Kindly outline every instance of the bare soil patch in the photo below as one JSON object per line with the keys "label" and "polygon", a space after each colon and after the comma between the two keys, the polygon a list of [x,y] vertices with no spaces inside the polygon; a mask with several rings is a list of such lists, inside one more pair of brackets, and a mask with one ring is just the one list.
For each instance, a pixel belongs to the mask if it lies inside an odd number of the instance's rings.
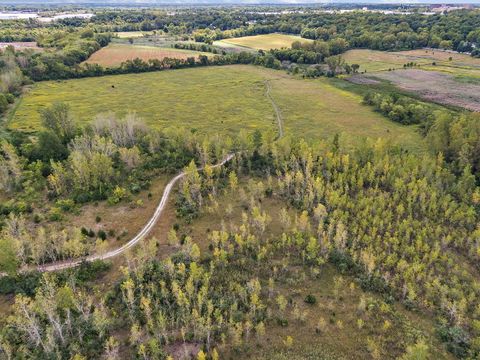
{"label": "bare soil patch", "polygon": [[480,85],[457,82],[453,76],[446,74],[433,71],[427,71],[415,69],[399,70],[376,73],[374,77],[389,81],[393,84],[404,90],[411,91],[418,94],[424,99],[443,104],[461,107],[470,110],[480,112]]}

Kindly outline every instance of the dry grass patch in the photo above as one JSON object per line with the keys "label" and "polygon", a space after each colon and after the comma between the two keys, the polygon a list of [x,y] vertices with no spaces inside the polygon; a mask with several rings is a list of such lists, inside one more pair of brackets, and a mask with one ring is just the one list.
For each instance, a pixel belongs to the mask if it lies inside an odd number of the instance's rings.
{"label": "dry grass patch", "polygon": [[0,42],[0,49],[4,49],[8,47],[8,46],[12,46],[17,50],[23,50],[30,49],[36,51],[42,51],[43,49],[39,47],[38,46],[36,42]]}
{"label": "dry grass patch", "polygon": [[389,81],[403,90],[411,91],[418,94],[424,99],[442,104],[451,105],[460,107],[475,111],[480,111],[480,84],[461,82],[451,75],[433,71],[427,71],[415,69],[399,70],[387,72],[376,73],[374,77]]}
{"label": "dry grass patch", "polygon": [[225,39],[216,43],[220,46],[224,44],[232,46],[237,46],[255,49],[258,50],[266,50],[282,48],[290,48],[292,43],[296,41],[306,42],[310,42],[313,40],[302,38],[299,36],[275,33],[271,34],[259,35],[235,38]]}
{"label": "dry grass patch", "polygon": [[153,31],[128,31],[124,32],[118,32],[114,34],[119,38],[123,39],[128,38],[137,38],[146,36],[151,35],[155,34],[154,33]]}
{"label": "dry grass patch", "polygon": [[[101,230],[107,233],[114,231],[108,237],[103,250],[108,250],[117,248],[132,239],[143,227],[154,213],[163,194],[164,189],[171,176],[164,175],[155,179],[148,190],[144,191],[137,195],[132,197],[131,202],[122,202],[117,205],[110,205],[105,201],[94,204],[89,204],[82,207],[78,214],[66,216],[64,222],[66,226],[73,226],[79,228],[84,227],[88,230],[91,229],[97,233]],[[159,234],[159,230],[166,230],[157,223],[157,225],[152,232],[150,236],[155,236]],[[165,216],[170,219],[169,215],[172,211],[169,205],[161,218],[163,220]]]}
{"label": "dry grass patch", "polygon": [[111,44],[94,53],[83,63],[98,64],[107,67],[117,66],[128,60],[132,60],[139,58],[145,61],[153,59],[161,60],[165,58],[187,59],[189,57],[197,57],[200,55],[210,56],[211,54],[187,50],[168,48],[163,48],[151,46],[128,45],[120,44]]}

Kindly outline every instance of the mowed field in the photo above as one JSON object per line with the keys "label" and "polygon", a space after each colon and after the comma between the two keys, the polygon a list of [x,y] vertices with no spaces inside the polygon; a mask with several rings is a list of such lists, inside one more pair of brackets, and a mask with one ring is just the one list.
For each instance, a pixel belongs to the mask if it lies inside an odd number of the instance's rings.
{"label": "mowed field", "polygon": [[299,36],[275,33],[262,35],[250,36],[235,38],[226,39],[219,41],[215,42],[214,45],[223,46],[221,45],[232,46],[236,46],[249,48],[259,50],[266,50],[282,48],[289,48],[293,42],[297,41],[306,42],[310,42],[313,40],[302,38]]}
{"label": "mowed field", "polygon": [[64,102],[70,105],[74,116],[80,124],[87,124],[99,113],[112,111],[121,116],[131,111],[135,112],[148,124],[157,128],[184,127],[206,133],[236,134],[241,128],[248,131],[270,129],[276,131],[277,127],[274,109],[266,93],[266,80],[270,82],[272,95],[280,111],[284,126],[285,134],[305,138],[312,141],[321,138],[330,138],[338,132],[346,143],[355,143],[366,137],[376,138],[383,137],[394,143],[405,145],[413,150],[423,148],[421,138],[412,127],[403,126],[388,120],[368,107],[361,104],[361,96],[336,88],[328,79],[314,80],[297,79],[283,72],[246,65],[234,65],[221,67],[196,68],[139,74],[133,74],[36,83],[20,102],[9,123],[10,128],[31,132],[41,129],[39,110],[55,102]]}
{"label": "mowed field", "polygon": [[118,32],[114,34],[119,38],[137,38],[149,35],[151,35],[155,32],[151,31],[131,31],[127,32]]}
{"label": "mowed field", "polygon": [[83,63],[98,64],[107,67],[117,66],[128,60],[134,60],[135,58],[139,58],[145,61],[152,59],[174,58],[181,59],[185,59],[189,57],[197,57],[201,55],[211,56],[211,54],[187,50],[168,48],[163,48],[151,46],[128,45],[122,44],[110,44],[94,53]]}

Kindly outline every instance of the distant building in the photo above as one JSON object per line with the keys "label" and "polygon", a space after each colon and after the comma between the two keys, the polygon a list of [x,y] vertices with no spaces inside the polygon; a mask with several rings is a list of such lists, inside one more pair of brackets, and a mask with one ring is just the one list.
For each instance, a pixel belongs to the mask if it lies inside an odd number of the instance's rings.
{"label": "distant building", "polygon": [[466,9],[473,9],[473,5],[471,4],[457,5],[449,4],[431,4],[429,8],[431,12],[439,14],[446,13],[452,11]]}

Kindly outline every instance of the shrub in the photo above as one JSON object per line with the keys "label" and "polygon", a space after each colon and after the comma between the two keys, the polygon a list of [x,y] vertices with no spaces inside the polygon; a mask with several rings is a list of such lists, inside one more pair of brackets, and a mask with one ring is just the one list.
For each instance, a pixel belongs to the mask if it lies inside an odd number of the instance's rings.
{"label": "shrub", "polygon": [[33,220],[36,224],[40,223],[42,219],[40,215],[38,214],[34,214]]}
{"label": "shrub", "polygon": [[125,188],[118,186],[117,185],[112,194],[108,199],[107,202],[111,205],[117,204],[124,199],[126,199],[128,196],[128,192]]}
{"label": "shrub", "polygon": [[107,236],[106,232],[103,230],[99,230],[97,234],[97,237],[103,240],[106,240]]}
{"label": "shrub", "polygon": [[445,342],[448,350],[458,357],[463,358],[467,356],[470,346],[470,338],[467,332],[463,328],[456,326],[451,327],[446,325],[438,328],[438,333],[441,340]]}
{"label": "shrub", "polygon": [[305,298],[305,300],[304,298],[305,303],[312,304],[312,305],[316,303],[317,301],[316,297],[314,295],[310,294],[308,294]]}
{"label": "shrub", "polygon": [[67,212],[72,211],[75,205],[74,201],[70,199],[61,199],[56,202],[56,206],[62,210],[62,211]]}
{"label": "shrub", "polygon": [[49,220],[52,221],[60,221],[62,218],[61,210],[59,208],[55,207],[53,207],[50,211],[49,216]]}

